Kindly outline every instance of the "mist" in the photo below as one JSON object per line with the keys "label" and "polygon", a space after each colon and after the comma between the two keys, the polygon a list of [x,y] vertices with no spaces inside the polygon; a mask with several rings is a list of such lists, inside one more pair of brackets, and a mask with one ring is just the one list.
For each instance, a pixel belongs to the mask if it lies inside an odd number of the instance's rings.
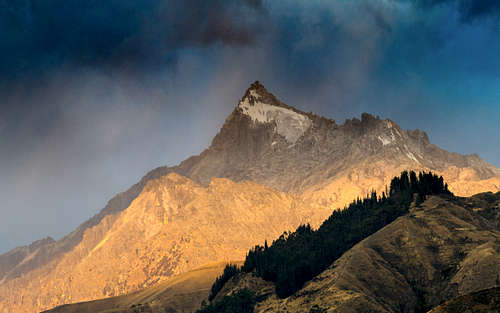
{"label": "mist", "polygon": [[12,3],[0,0],[0,32],[3,36],[0,71],[0,153],[0,253],[48,236],[58,239],[100,210],[113,195],[126,189],[155,167],[175,164],[207,147],[250,84],[257,79],[286,104],[335,119],[338,123],[366,112],[392,119],[406,129],[422,129],[428,133],[432,142],[448,150],[463,153],[477,153],[487,161],[500,167],[500,146],[495,144],[500,136],[500,59],[499,6],[486,0],[486,7],[468,6],[466,1],[302,1],[216,1],[210,6],[204,1],[146,1],[142,2],[114,1],[83,6],[76,0],[41,6],[40,2],[25,0]]}

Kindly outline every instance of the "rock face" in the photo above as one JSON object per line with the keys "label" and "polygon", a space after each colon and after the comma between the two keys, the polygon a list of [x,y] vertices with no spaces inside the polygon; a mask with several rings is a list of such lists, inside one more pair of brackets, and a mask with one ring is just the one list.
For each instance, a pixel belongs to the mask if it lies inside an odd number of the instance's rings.
{"label": "rock face", "polygon": [[500,265],[500,192],[495,195],[490,193],[476,196],[469,199],[453,200],[445,200],[438,197],[431,197],[419,207],[412,209],[409,214],[400,218],[353,247],[327,269],[309,282],[295,294],[285,299],[278,299],[269,285],[251,274],[241,274],[228,283],[217,296],[217,299],[238,289],[246,287],[255,290],[262,300],[256,307],[256,312],[425,312],[447,300],[497,285]]}
{"label": "rock face", "polygon": [[[66,281],[76,269],[75,264],[85,259],[108,236],[108,232],[115,231],[118,222],[128,213],[149,184],[173,172],[188,178],[195,190],[210,189],[215,178],[228,178],[228,186],[240,186],[239,182],[252,181],[250,188],[271,190],[285,198],[294,200],[299,211],[314,208],[315,215],[305,219],[300,214],[275,225],[274,229],[264,229],[255,221],[241,229],[250,239],[241,241],[234,255],[228,255],[232,260],[252,242],[289,229],[298,221],[317,222],[320,216],[326,217],[327,210],[343,206],[357,197],[365,195],[372,190],[383,190],[392,177],[407,169],[420,170],[432,170],[443,175],[455,194],[466,196],[480,192],[500,190],[500,170],[486,163],[476,155],[466,156],[445,151],[432,144],[423,131],[404,131],[395,122],[363,114],[360,120],[355,118],[340,125],[333,120],[300,111],[281,102],[256,81],[246,92],[208,148],[199,155],[191,157],[174,167],[160,167],[151,171],[132,187],[111,199],[103,210],[62,239],[57,241],[46,239],[24,247],[20,247],[0,256],[0,312],[30,312],[15,310],[22,307],[38,310],[58,304],[127,292],[152,283],[156,280],[190,268],[183,265],[171,266],[177,257],[172,247],[166,247],[153,257],[169,259],[157,267],[157,276],[140,275],[127,286],[123,285],[124,276],[118,277],[114,271],[109,272],[109,279],[99,292],[85,285],[66,287]],[[135,223],[123,236],[130,242],[116,240],[114,250],[120,247],[146,244],[138,234]],[[146,266],[147,261],[140,259],[141,255],[131,253],[124,262],[132,266]],[[38,287],[47,285],[59,290],[57,294],[38,295]],[[198,247],[193,245],[182,253],[195,258]],[[260,205],[262,212],[275,212],[275,203],[267,203],[265,208]],[[151,239],[173,242],[168,232],[164,236]],[[247,207],[259,207],[248,199]],[[262,237],[251,234],[259,232],[267,235]],[[212,205],[214,212],[220,209],[219,205]],[[147,267],[135,271],[151,272]],[[104,266],[105,260],[95,260]],[[181,201],[172,196],[171,201]],[[148,240],[147,245],[156,245]]]}

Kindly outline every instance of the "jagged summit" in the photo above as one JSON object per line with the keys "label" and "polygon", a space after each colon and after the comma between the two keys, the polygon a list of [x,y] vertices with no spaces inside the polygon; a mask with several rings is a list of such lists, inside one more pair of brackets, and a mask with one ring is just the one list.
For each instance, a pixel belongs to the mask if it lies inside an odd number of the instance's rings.
{"label": "jagged summit", "polygon": [[270,105],[279,106],[287,106],[278,100],[273,94],[269,93],[265,87],[258,81],[254,81],[245,92],[243,97],[238,103],[239,106],[247,98],[251,103],[255,99],[263,99],[261,100]]}
{"label": "jagged summit", "polygon": [[256,81],[250,85],[250,86],[245,92],[242,98],[238,102],[237,108],[241,108],[243,106],[254,105],[257,103],[264,103],[267,105],[275,107],[279,107],[290,110],[296,113],[304,115],[315,116],[314,114],[304,112],[279,100],[276,96],[268,91],[259,81]]}
{"label": "jagged summit", "polygon": [[[286,192],[302,192],[322,181],[328,180],[347,170],[359,167],[360,162],[364,164],[370,160],[370,168],[375,168],[377,163],[384,164],[391,164],[391,176],[397,170],[410,168],[443,171],[452,166],[459,168],[473,167],[474,177],[486,179],[500,174],[498,170],[480,159],[448,152],[430,143],[427,134],[420,130],[405,131],[390,119],[381,119],[368,113],[362,113],[361,119],[353,118],[340,125],[331,119],[300,111],[280,101],[257,80],[246,91],[234,111],[230,114],[209,148],[198,156],[189,159],[172,169],[194,179],[204,185],[209,184],[211,177],[227,177],[234,180],[253,180]],[[378,168],[368,170],[378,172]]]}
{"label": "jagged summit", "polygon": [[[251,122],[252,126],[256,127],[260,124],[266,124],[270,125],[274,132],[283,137],[292,146],[311,128],[338,128],[334,120],[318,116],[313,113],[307,113],[297,109],[282,102],[266,89],[259,81],[254,81],[246,91],[243,97],[238,102],[238,106],[229,118],[230,120],[236,115],[243,115]],[[389,119],[383,120],[368,113],[364,112],[361,116],[361,120],[355,117],[351,119],[347,119],[342,127],[347,131],[361,135],[370,132],[379,134],[374,137],[385,146],[398,141],[398,139],[404,139],[402,135],[403,131],[396,123]],[[423,140],[428,142],[428,138],[424,131],[417,130],[411,132],[412,138],[419,140]],[[237,127],[241,128],[244,126],[240,125]],[[224,125],[223,130],[227,125]]]}
{"label": "jagged summit", "polygon": [[[347,119],[343,125],[337,125],[334,120],[318,116],[313,113],[306,113],[284,103],[279,100],[258,81],[254,81],[246,91],[235,110],[229,117],[221,130],[220,135],[227,133],[228,128],[233,133],[238,129],[239,134],[246,128],[250,128],[254,131],[260,128],[267,131],[271,129],[273,133],[260,134],[271,139],[271,145],[278,149],[280,141],[278,137],[283,137],[288,149],[306,140],[308,134],[315,134],[316,141],[319,133],[326,133],[343,130],[343,135],[358,137],[362,137],[364,141],[369,140],[373,142],[366,143],[373,152],[379,148],[401,146],[402,151],[413,161],[419,162],[418,157],[404,143],[411,141],[419,145],[425,145],[430,143],[427,134],[421,130],[409,131],[404,131],[396,123],[389,119],[383,120],[368,113],[362,113],[361,119],[355,118]],[[214,140],[215,145],[221,144],[221,140]],[[227,136],[222,136],[227,140]]]}
{"label": "jagged summit", "polygon": [[[470,177],[485,179],[500,175],[498,170],[480,159],[448,152],[430,143],[427,135],[421,130],[405,131],[389,118],[384,120],[367,113],[361,114],[361,119],[355,118],[346,120],[344,124],[336,124],[334,120],[303,112],[281,102],[259,82],[254,82],[246,91],[233,112],[229,115],[221,129],[214,138],[210,147],[199,155],[191,158],[171,169],[195,180],[203,185],[207,185],[213,177],[226,177],[236,181],[251,180],[286,192],[301,193],[310,190],[312,194],[316,185],[343,175],[348,175],[350,180],[363,175],[376,175],[380,186],[386,183],[381,177],[390,177],[405,169],[444,171],[452,167],[455,176],[460,174],[462,168],[473,168]],[[320,197],[329,197],[325,201],[332,204],[341,202],[341,190],[330,190],[331,194],[326,194]],[[366,168],[359,173],[351,174],[361,167]]]}
{"label": "jagged summit", "polygon": [[263,85],[257,80],[258,81],[253,82],[246,91],[242,99],[242,100],[252,94],[256,94],[256,93],[260,96],[262,96],[271,95]]}

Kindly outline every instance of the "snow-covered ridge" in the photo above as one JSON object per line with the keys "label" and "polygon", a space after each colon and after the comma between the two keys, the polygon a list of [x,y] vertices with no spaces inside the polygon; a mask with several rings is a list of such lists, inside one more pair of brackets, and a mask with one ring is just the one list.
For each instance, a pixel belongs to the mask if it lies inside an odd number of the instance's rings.
{"label": "snow-covered ridge", "polygon": [[254,123],[275,123],[275,131],[289,142],[293,144],[307,131],[312,124],[312,122],[309,117],[286,108],[265,103],[261,101],[262,98],[256,90],[252,89],[246,97],[240,101],[238,106],[242,112],[251,118]]}

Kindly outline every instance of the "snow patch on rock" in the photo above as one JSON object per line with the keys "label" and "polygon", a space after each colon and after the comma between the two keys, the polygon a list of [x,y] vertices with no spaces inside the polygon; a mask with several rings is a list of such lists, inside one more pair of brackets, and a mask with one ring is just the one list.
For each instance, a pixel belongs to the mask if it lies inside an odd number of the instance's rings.
{"label": "snow patch on rock", "polygon": [[408,158],[418,163],[420,163],[416,158],[412,152],[408,151],[407,150],[406,156],[407,154]]}
{"label": "snow patch on rock", "polygon": [[262,97],[254,90],[250,90],[249,95],[239,102],[239,107],[242,112],[251,118],[253,122],[260,123],[275,123],[275,131],[289,142],[293,144],[311,127],[312,121],[306,116],[289,109],[272,105],[259,101]]}
{"label": "snow patch on rock", "polygon": [[388,145],[393,142],[393,140],[391,140],[391,139],[384,136],[378,136],[378,139],[382,142],[383,146],[384,146]]}
{"label": "snow patch on rock", "polygon": [[413,153],[410,150],[406,144],[404,144],[404,147],[406,151],[406,156],[410,159],[418,163],[420,163]]}
{"label": "snow patch on rock", "polygon": [[378,139],[383,145],[384,146],[388,145],[396,141],[396,138],[393,131],[392,126],[389,121],[386,125],[387,125],[390,130],[390,135],[386,134],[384,134],[377,136]]}

